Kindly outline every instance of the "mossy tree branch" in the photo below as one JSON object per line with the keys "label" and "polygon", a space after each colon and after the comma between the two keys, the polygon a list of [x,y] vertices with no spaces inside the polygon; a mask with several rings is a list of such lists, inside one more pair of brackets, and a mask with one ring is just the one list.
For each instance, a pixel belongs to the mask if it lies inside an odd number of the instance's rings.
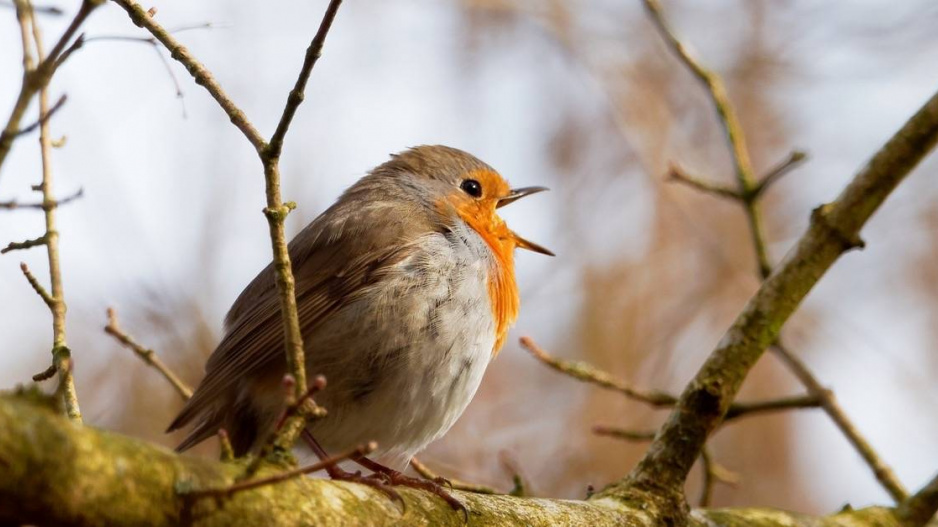
{"label": "mossy tree branch", "polygon": [[[399,490],[407,505],[403,514],[394,503],[372,488],[354,484],[299,477],[223,496],[200,497],[199,491],[230,488],[244,471],[241,463],[224,463],[197,457],[180,455],[135,439],[86,427],[75,427],[56,412],[53,400],[34,392],[16,394],[0,394],[0,471],[0,523],[73,526],[144,525],[156,527],[186,525],[204,527],[237,525],[246,527],[312,525],[375,526],[405,525],[464,526],[463,518],[444,502],[427,493],[403,488]],[[612,500],[577,501],[511,497],[452,491],[471,511],[470,523],[473,527],[550,526],[558,525],[627,526],[661,526],[655,508]],[[900,527],[899,519],[890,508],[868,508],[819,518],[762,509],[739,509],[695,510],[688,523],[692,526],[732,525],[812,527]]]}

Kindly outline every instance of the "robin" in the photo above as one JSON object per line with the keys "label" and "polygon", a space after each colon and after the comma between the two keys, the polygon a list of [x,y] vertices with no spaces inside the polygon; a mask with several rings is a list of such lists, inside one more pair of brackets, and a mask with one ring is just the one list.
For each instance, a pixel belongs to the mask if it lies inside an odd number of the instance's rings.
{"label": "robin", "polygon": [[[443,146],[420,146],[395,155],[346,190],[335,203],[299,233],[288,246],[295,277],[299,320],[305,347],[307,372],[325,375],[329,387],[316,398],[329,415],[308,425],[305,436],[319,457],[377,440],[380,463],[363,457],[356,460],[378,477],[363,477],[332,466],[329,476],[370,484],[388,492],[392,485],[414,486],[434,491],[455,507],[462,507],[437,484],[405,476],[392,467],[402,468],[414,454],[448,431],[469,404],[490,361],[498,354],[519,311],[519,296],[514,274],[513,249],[521,248],[548,255],[552,252],[515,234],[497,214],[497,209],[546,188],[532,187],[513,189],[495,170],[467,152]],[[196,422],[196,426],[176,449],[182,452],[225,428],[238,457],[260,448],[283,411],[286,364],[280,308],[272,263],[259,273],[234,302],[225,320],[225,336],[206,364],[206,375],[168,431]]]}

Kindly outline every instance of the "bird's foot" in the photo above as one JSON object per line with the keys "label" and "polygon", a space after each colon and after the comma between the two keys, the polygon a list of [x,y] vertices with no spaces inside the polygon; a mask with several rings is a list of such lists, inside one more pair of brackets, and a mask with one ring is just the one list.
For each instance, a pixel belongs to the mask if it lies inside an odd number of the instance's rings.
{"label": "bird's foot", "polygon": [[468,522],[468,511],[464,504],[450,494],[444,487],[450,483],[444,478],[438,478],[431,480],[416,478],[406,475],[396,470],[379,465],[382,468],[372,469],[376,471],[369,477],[381,480],[386,484],[395,487],[401,486],[426,491],[435,494],[446,502],[454,510],[462,513],[465,521]]}
{"label": "bird's foot", "polygon": [[400,494],[392,488],[390,484],[382,478],[376,477],[376,473],[368,476],[363,476],[360,471],[350,472],[344,470],[338,467],[333,467],[328,472],[331,480],[344,481],[366,485],[376,489],[388,496],[391,500],[399,503],[401,508],[402,512],[406,510],[406,505]]}

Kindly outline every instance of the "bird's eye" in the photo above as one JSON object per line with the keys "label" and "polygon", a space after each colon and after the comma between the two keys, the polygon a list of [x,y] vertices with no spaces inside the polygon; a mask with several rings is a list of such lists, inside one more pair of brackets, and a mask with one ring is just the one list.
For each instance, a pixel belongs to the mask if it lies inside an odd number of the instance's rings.
{"label": "bird's eye", "polygon": [[460,188],[465,192],[471,196],[476,198],[481,197],[482,193],[482,189],[481,185],[477,180],[471,179],[467,179],[461,182]]}

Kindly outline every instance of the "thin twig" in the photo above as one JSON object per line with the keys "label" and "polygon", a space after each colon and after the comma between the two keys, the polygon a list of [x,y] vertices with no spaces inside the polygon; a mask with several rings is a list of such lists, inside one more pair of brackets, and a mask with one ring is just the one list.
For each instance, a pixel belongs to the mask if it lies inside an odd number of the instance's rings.
{"label": "thin twig", "polygon": [[334,466],[343,461],[354,458],[367,455],[376,450],[378,444],[373,441],[340,454],[329,457],[315,464],[279,473],[266,477],[250,480],[241,481],[224,488],[199,490],[187,493],[184,496],[196,499],[210,497],[229,497],[236,493],[286,481],[302,475],[318,471]]}
{"label": "thin twig", "polygon": [[663,492],[672,500],[683,499],[681,490],[689,472],[711,433],[719,426],[748,373],[764,352],[779,338],[782,327],[805,297],[842,254],[863,245],[859,231],[895,189],[938,143],[938,93],[935,93],[872,157],[834,201],[815,209],[807,231],[790,251],[778,269],[763,282],[682,394],[679,401],[643,458],[628,476],[595,495],[594,499],[613,496],[623,498],[634,492]]}
{"label": "thin twig", "polygon": [[[104,0],[83,0],[77,13],[48,56],[40,60],[36,66],[25,68],[20,92],[5,126],[0,134],[0,169],[4,162],[20,129],[20,123],[34,95],[42,88],[48,84],[56,68],[58,58],[68,43],[93,10],[104,2]],[[23,27],[23,12],[29,12],[30,8],[27,0],[16,0],[17,12],[21,27]],[[28,46],[24,51],[24,67],[30,53]]]}
{"label": "thin twig", "polygon": [[4,254],[16,250],[23,250],[39,246],[46,245],[48,241],[48,233],[37,238],[23,241],[24,242],[11,242],[4,248],[0,250],[0,254]]}
{"label": "thin twig", "polygon": [[677,398],[667,393],[656,391],[644,391],[636,389],[604,372],[584,362],[568,361],[554,358],[534,342],[532,338],[525,336],[520,339],[521,346],[527,350],[537,359],[555,370],[582,381],[588,382],[603,388],[619,392],[629,398],[646,403],[654,407],[667,407],[672,406],[677,402]]}
{"label": "thin twig", "polygon": [[[645,403],[656,408],[669,408],[674,406],[679,399],[675,396],[661,391],[644,391],[638,390],[587,363],[576,361],[561,360],[551,356],[529,337],[522,337],[520,341],[522,346],[541,362],[558,371],[579,380],[593,384],[602,388],[618,392],[631,399]],[[728,421],[751,415],[795,409],[814,408],[821,406],[820,398],[811,394],[762,401],[736,402],[732,404],[724,420]]]}
{"label": "thin twig", "polygon": [[[265,178],[266,206],[263,212],[267,218],[272,249],[276,283],[279,294],[288,370],[296,382],[295,390],[297,399],[307,390],[304,352],[295,295],[295,282],[286,240],[284,224],[286,216],[296,205],[292,202],[283,203],[280,186],[279,160],[283,138],[303,97],[303,92],[342,0],[332,0],[309,47],[293,91],[289,96],[270,145],[249,121],[243,111],[238,108],[204,66],[146,11],[134,0],[113,0],[127,12],[134,24],[145,29],[170,51],[172,58],[183,64],[199,85],[205,87],[256,150],[263,165]],[[304,426],[303,415],[289,419],[278,435],[278,446],[287,449],[293,444]]]}
{"label": "thin twig", "polygon": [[654,439],[656,430],[638,431],[603,425],[595,425],[592,430],[594,434],[634,442],[646,442]]}
{"label": "thin twig", "polygon": [[120,328],[115,308],[107,308],[107,318],[108,322],[104,329],[106,333],[112,336],[125,347],[131,350],[148,365],[157,370],[173,387],[178,394],[186,401],[192,397],[193,390],[172,371],[159,357],[152,349],[146,348],[135,341],[132,337],[128,335]]}
{"label": "thin twig", "polygon": [[902,521],[905,527],[921,527],[927,525],[935,516],[938,511],[938,474],[936,474],[928,483],[917,492],[902,502],[897,509],[897,514]]}
{"label": "thin twig", "polygon": [[457,490],[482,494],[502,494],[495,489],[485,485],[470,483],[456,479],[443,477],[436,474],[431,469],[414,457],[410,462],[410,466],[422,477],[428,480],[447,485],[451,488]]}
{"label": "thin twig", "polygon": [[[57,7],[53,6],[39,6],[33,5],[31,10],[35,13],[46,15],[60,16],[64,14],[63,10]],[[4,2],[0,2],[0,7],[11,8],[16,8],[15,2],[2,1]]]}
{"label": "thin twig", "polygon": [[261,447],[257,449],[257,454],[245,468],[241,477],[245,479],[252,477],[271,453],[277,449],[285,449],[290,446],[280,441],[283,434],[283,429],[290,424],[299,422],[301,431],[310,420],[324,417],[328,414],[325,409],[317,405],[313,399],[315,394],[327,387],[326,377],[319,375],[315,376],[308,389],[296,398],[296,388],[297,384],[292,374],[286,373],[282,380],[285,406],[283,411]]}
{"label": "thin twig", "polygon": [[0,209],[12,210],[15,209],[28,209],[45,210],[48,208],[55,208],[69,203],[83,197],[83,188],[79,188],[74,194],[58,200],[54,200],[50,202],[30,203],[20,203],[15,200],[3,202],[0,202]]}
{"label": "thin twig", "polygon": [[[718,75],[705,69],[689,52],[665,21],[656,0],[643,0],[654,22],[674,52],[691,71],[703,82],[715,106],[726,134],[728,145],[735,162],[738,188],[733,192],[744,210],[749,222],[751,237],[759,263],[759,274],[764,281],[772,274],[765,236],[761,228],[761,214],[758,200],[770,185],[806,159],[806,154],[799,151],[792,152],[787,159],[772,169],[755,185],[752,180],[752,171],[744,135]],[[817,401],[871,468],[879,481],[898,503],[908,494],[891,470],[876,453],[845,414],[829,390],[824,389],[804,364],[778,341],[772,348],[807,388],[810,397]],[[862,243],[847,236],[848,246]],[[707,188],[694,185],[706,192]]]}
{"label": "thin twig", "polygon": [[[308,388],[298,399],[290,401],[282,414],[276,423],[275,430],[279,431],[285,424],[290,419],[300,414],[303,407],[307,405],[313,406],[308,408],[302,412],[307,418],[314,417],[325,417],[325,409],[316,405],[313,396],[320,391],[326,388],[327,382],[326,378],[322,375],[316,375]],[[290,384],[296,383],[288,373],[286,379],[290,379]]]}
{"label": "thin twig", "polygon": [[[48,259],[51,289],[50,293],[51,301],[49,305],[53,321],[53,362],[58,373],[59,381],[58,391],[61,393],[66,413],[73,422],[81,423],[82,419],[73,376],[73,367],[71,352],[66,343],[66,313],[67,309],[61,275],[59,248],[59,234],[56,224],[56,208],[50,205],[55,202],[53,190],[53,176],[51,164],[51,140],[48,120],[40,120],[40,144],[42,172],[42,182],[40,186],[43,197],[45,222],[46,231],[44,235]],[[34,17],[31,17],[33,38],[40,66],[49,60],[45,55],[40,29]],[[47,81],[39,88],[39,110],[42,117],[50,114]],[[49,57],[57,55],[61,49],[58,44]],[[83,8],[87,2],[83,2]]]}
{"label": "thin twig", "polygon": [[20,266],[21,270],[29,283],[37,294],[38,294],[45,304],[51,309],[54,307],[54,299],[38,281],[38,280],[31,272],[25,262],[21,262]]}
{"label": "thin twig", "polygon": [[154,20],[142,6],[134,0],[115,0],[113,1],[125,10],[134,24],[146,30],[168,50],[172,58],[184,66],[198,85],[203,86],[226,113],[231,121],[243,134],[260,154],[266,147],[266,142],[261,134],[248,119],[245,113],[239,108],[222,88],[207,68],[203,65],[163,27]]}
{"label": "thin twig", "polygon": [[874,473],[875,477],[897,503],[901,502],[908,497],[908,493],[889,466],[884,462],[846,414],[831,391],[822,386],[802,361],[783,345],[780,341],[772,346],[772,350],[786,365],[806,388],[820,399],[822,407],[831,419]]}
{"label": "thin twig", "polygon": [[702,508],[710,506],[712,501],[712,495],[716,484],[723,484],[734,487],[738,484],[739,479],[739,475],[727,469],[721,465],[714,459],[709,447],[705,447],[702,451],[700,459],[702,467],[701,468],[703,480],[698,506]]}
{"label": "thin twig", "polygon": [[818,408],[822,406],[821,398],[813,394],[786,397],[761,401],[752,401],[734,402],[730,407],[723,421],[730,421],[738,418],[752,415],[797,409],[801,409]]}
{"label": "thin twig", "polygon": [[727,186],[709,182],[689,174],[680,167],[673,164],[669,167],[668,180],[677,182],[706,193],[736,201],[743,199],[738,191]]}
{"label": "thin twig", "polygon": [[290,92],[277,127],[270,141],[265,154],[268,158],[277,159],[281,153],[285,136],[298,108],[305,98],[305,88],[312,71],[322,52],[326,37],[333,23],[342,0],[331,0],[317,32],[307,49],[301,69],[294,87]]}
{"label": "thin twig", "polygon": [[67,95],[63,94],[49,110],[47,113],[42,114],[37,121],[18,131],[16,135],[19,136],[25,135],[33,131],[49,119],[64,105],[67,100]]}
{"label": "thin twig", "polygon": [[777,165],[771,168],[752,190],[749,199],[753,201],[757,199],[774,183],[782,177],[805,162],[808,156],[804,151],[796,150],[790,153],[788,157]]}

